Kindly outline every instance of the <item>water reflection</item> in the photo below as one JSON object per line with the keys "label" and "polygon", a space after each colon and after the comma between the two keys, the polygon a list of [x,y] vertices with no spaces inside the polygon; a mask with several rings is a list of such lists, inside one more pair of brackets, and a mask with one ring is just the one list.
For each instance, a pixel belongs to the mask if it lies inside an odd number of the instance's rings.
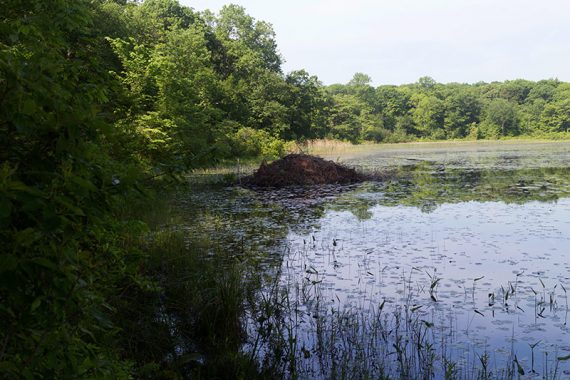
{"label": "water reflection", "polygon": [[384,182],[371,182],[363,184],[353,191],[344,194],[330,204],[330,208],[338,211],[347,210],[361,217],[370,217],[371,213],[363,212],[363,208],[368,209],[375,205],[383,205],[387,206],[406,205],[418,207],[425,212],[433,212],[440,204],[476,201],[480,202],[493,201],[501,201],[505,203],[525,203],[531,201],[553,202],[561,198],[570,196],[570,168],[541,168],[512,170],[466,169],[446,168],[443,164],[423,163],[401,167],[392,173],[392,178]]}
{"label": "water reflection", "polygon": [[[298,355],[295,362],[300,372],[309,377],[327,377],[335,367],[330,358],[349,360],[335,356],[342,352],[367,364],[369,372],[382,359],[382,373],[402,376],[404,358],[417,358],[406,364],[421,373],[427,347],[432,347],[437,357],[451,359],[461,368],[489,367],[523,369],[529,377],[548,376],[566,376],[570,375],[569,361],[557,360],[570,354],[570,338],[567,291],[570,287],[570,172],[567,153],[555,152],[551,160],[546,152],[533,153],[528,149],[522,153],[481,150],[471,152],[433,153],[404,152],[394,160],[402,165],[391,166],[389,180],[342,187],[336,186],[255,191],[238,188],[221,188],[195,193],[182,201],[192,205],[192,229],[206,229],[232,252],[248,252],[258,255],[265,271],[278,279],[286,294],[289,315],[280,317],[280,323],[289,326],[288,337],[294,337]],[[364,168],[377,169],[379,157],[365,156],[354,160]],[[415,341],[410,332],[423,334],[422,350],[415,351],[403,343]],[[432,376],[442,376],[446,370],[441,358],[438,369],[430,369]],[[322,352],[324,343],[336,348],[327,361]],[[391,337],[402,326],[407,326],[404,333]],[[272,352],[269,346],[258,352]]]}
{"label": "water reflection", "polygon": [[[290,232],[287,240],[292,252],[284,257],[282,282],[289,285],[306,277],[310,267],[310,281],[319,283],[320,314],[328,308],[342,307],[354,311],[371,310],[385,301],[388,309],[402,313],[402,308],[438,331],[430,342],[456,361],[491,354],[498,368],[511,365],[514,355],[519,366],[545,374],[544,354],[562,358],[570,353],[570,331],[567,326],[568,308],[566,289],[570,287],[570,264],[567,256],[570,245],[570,201],[569,197],[570,171],[566,168],[545,168],[497,170],[447,168],[440,163],[422,162],[399,168],[392,179],[384,183],[366,183],[327,202],[325,214],[319,219],[319,227],[310,232],[316,243],[307,248],[308,235]],[[570,368],[565,362],[554,361],[566,376]],[[312,305],[304,305],[307,315],[319,313]],[[299,331],[307,337],[306,346],[314,344],[308,331]],[[535,353],[541,357],[541,363],[534,363],[532,357]]]}

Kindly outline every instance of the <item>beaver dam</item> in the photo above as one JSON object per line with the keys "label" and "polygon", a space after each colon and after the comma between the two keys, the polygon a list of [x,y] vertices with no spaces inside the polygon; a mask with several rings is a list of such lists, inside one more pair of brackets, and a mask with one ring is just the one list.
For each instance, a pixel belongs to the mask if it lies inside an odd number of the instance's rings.
{"label": "beaver dam", "polygon": [[290,154],[280,159],[269,164],[263,162],[258,170],[251,176],[245,179],[245,184],[248,185],[262,187],[278,187],[308,185],[335,184],[349,184],[371,179],[371,175],[367,175],[358,172],[354,169],[322,158],[304,154]]}

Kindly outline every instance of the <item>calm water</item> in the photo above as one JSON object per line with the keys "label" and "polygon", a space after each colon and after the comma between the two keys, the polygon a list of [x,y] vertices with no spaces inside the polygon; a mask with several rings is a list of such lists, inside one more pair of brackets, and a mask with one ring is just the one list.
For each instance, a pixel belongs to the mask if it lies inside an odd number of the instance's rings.
{"label": "calm water", "polygon": [[[559,378],[570,378],[570,360],[558,360],[570,355],[570,332],[566,289],[570,291],[570,144],[488,144],[432,145],[381,148],[344,155],[339,160],[363,170],[381,170],[391,172],[388,180],[341,188],[331,186],[256,192],[238,188],[228,188],[195,195],[192,204],[205,203],[201,219],[218,215],[219,224],[211,229],[213,235],[226,236],[224,240],[234,252],[257,252],[261,268],[288,293],[289,315],[283,320],[292,326],[288,333],[297,337],[297,347],[301,349],[298,364],[306,377],[325,377],[332,364],[318,355],[324,340],[331,345],[349,345],[348,351],[362,350],[370,361],[382,358],[385,373],[398,375],[395,344],[384,336],[384,342],[366,338],[382,332],[369,319],[383,320],[384,335],[391,333],[390,324],[399,323],[398,314],[423,334],[422,342],[431,344],[437,356],[454,360],[461,367],[474,369],[484,356],[492,369],[513,366],[514,357],[529,378],[556,373]],[[319,325],[319,318],[329,324],[345,311],[362,319],[357,333],[366,337],[354,339],[357,349],[350,348],[350,339],[344,340],[342,331],[334,336],[332,327]],[[435,359],[434,377],[441,377],[444,370],[443,360]],[[387,346],[378,352],[374,344]],[[412,348],[408,347],[409,355],[415,355]],[[412,335],[403,338],[413,341]]]}

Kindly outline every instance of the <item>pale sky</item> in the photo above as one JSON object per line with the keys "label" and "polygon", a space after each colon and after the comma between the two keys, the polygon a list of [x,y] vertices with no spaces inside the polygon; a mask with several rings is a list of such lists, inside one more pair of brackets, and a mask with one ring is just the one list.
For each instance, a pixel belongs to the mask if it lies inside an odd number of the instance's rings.
{"label": "pale sky", "polygon": [[226,3],[242,5],[253,18],[271,23],[276,33],[279,50],[285,61],[283,68],[284,72],[303,68],[326,84],[347,83],[355,72],[363,72],[373,77],[373,85],[412,83],[427,75],[442,83],[453,82],[501,81],[520,78],[535,80],[554,78],[570,82],[570,0],[280,0],[179,0],[198,11],[208,9],[216,12]]}

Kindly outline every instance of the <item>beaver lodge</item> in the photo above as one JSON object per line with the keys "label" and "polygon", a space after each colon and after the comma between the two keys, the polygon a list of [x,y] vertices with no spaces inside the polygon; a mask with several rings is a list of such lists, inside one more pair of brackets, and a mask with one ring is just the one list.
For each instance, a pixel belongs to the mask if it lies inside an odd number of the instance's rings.
{"label": "beaver lodge", "polygon": [[264,187],[280,187],[300,185],[343,184],[347,184],[359,182],[367,179],[365,175],[359,174],[356,170],[322,158],[304,154],[290,154],[269,164],[263,162],[259,168],[253,175],[246,178],[245,185]]}

